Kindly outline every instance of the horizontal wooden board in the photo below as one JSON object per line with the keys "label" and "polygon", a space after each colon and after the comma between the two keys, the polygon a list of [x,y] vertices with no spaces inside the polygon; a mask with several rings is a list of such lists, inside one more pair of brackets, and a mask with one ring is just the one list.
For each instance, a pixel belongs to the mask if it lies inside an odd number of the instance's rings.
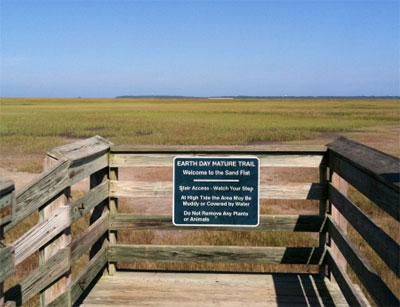
{"label": "horizontal wooden board", "polygon": [[383,260],[396,275],[400,278],[400,245],[387,234],[379,227],[363,212],[346,197],[337,190],[331,183],[328,188],[329,199],[339,211],[347,220],[359,233],[364,239]]}
{"label": "horizontal wooden board", "polygon": [[54,148],[48,151],[47,155],[54,158],[54,159],[59,160],[63,158],[67,158],[71,161],[71,165],[73,165],[84,162],[88,160],[93,160],[94,157],[100,156],[106,153],[109,149],[112,143],[105,139],[100,136],[95,136],[90,138]]}
{"label": "horizontal wooden board", "polygon": [[35,295],[50,285],[70,269],[69,256],[70,252],[69,248],[64,248],[60,250],[52,257],[16,285],[8,290],[5,294],[6,301],[15,301],[18,306],[22,305]]}
{"label": "horizontal wooden board", "polygon": [[55,197],[60,194],[63,190],[69,186],[70,182],[68,175],[69,161],[65,160],[61,160],[54,166],[37,177],[17,193],[14,217],[12,222],[4,226],[4,230],[7,231],[9,230],[33,212],[50,201]]}
{"label": "horizontal wooden board", "polygon": [[200,153],[224,154],[241,154],[250,153],[254,154],[259,153],[259,154],[276,153],[283,154],[288,153],[311,154],[324,154],[327,150],[326,146],[304,145],[238,145],[217,146],[191,145],[171,146],[159,145],[161,146],[153,145],[129,145],[127,146],[111,146],[110,151],[113,152],[138,153],[195,153],[202,154]]}
{"label": "horizontal wooden board", "polygon": [[[302,200],[306,199],[313,200],[318,200],[323,199],[327,196],[326,189],[326,185],[317,183],[288,183],[280,185],[272,185],[260,184],[260,198],[269,199],[295,199]],[[110,197],[130,198],[131,197],[162,197],[171,198],[173,193],[172,194],[173,183],[168,181],[158,182],[144,182],[122,181],[110,181]]]}
{"label": "horizontal wooden board", "polygon": [[14,242],[15,254],[15,261],[16,265],[20,263],[27,258],[41,247],[48,243],[56,236],[70,225],[69,210],[69,206],[62,206],[56,210],[52,216],[41,221],[22,236]]}
{"label": "horizontal wooden board", "polygon": [[[144,154],[123,153],[119,154],[110,154],[110,167],[173,167],[173,160],[176,155],[172,154]],[[320,167],[323,156],[321,155],[274,155],[256,155],[260,160],[260,167]],[[187,154],[178,156],[196,157],[209,156],[205,154]],[[218,155],[222,157],[227,157],[227,155]],[[232,154],[230,157],[234,157]]]}
{"label": "horizontal wooden board", "polygon": [[107,262],[107,251],[108,247],[106,243],[97,253],[86,265],[75,278],[72,282],[70,287],[71,295],[71,302],[74,307],[77,301],[82,294],[84,293],[87,288],[89,288],[98,275],[104,268]]}
{"label": "horizontal wooden board", "polygon": [[330,152],[333,152],[341,158],[352,164],[366,173],[385,184],[400,189],[400,159],[385,153],[343,137],[340,137],[327,145]]}
{"label": "horizontal wooden board", "polygon": [[348,306],[336,283],[315,275],[299,274],[283,274],[221,273],[155,272],[119,271],[113,276],[103,276],[85,299],[81,306],[120,306],[173,307],[179,306],[192,307],[204,306],[209,307],[237,307],[241,306],[258,307],[331,306]]}
{"label": "horizontal wooden board", "polygon": [[71,223],[75,222],[85,215],[88,212],[103,201],[108,198],[108,194],[109,184],[108,180],[104,181],[104,182],[87,192],[82,196],[70,204],[71,212],[70,211],[71,217]]}
{"label": "horizontal wooden board", "polygon": [[127,245],[111,244],[109,250],[109,261],[149,261],[174,262],[187,261],[243,263],[257,263],[280,264],[320,264],[323,254],[324,249],[316,247],[315,248],[301,247],[247,247],[225,246],[184,246],[144,245]]}
{"label": "horizontal wooden board", "polygon": [[328,231],[330,235],[349,265],[350,265],[355,273],[376,303],[380,306],[398,306],[400,303],[398,299],[383,281],[376,271],[372,268],[365,258],[359,253],[357,249],[345,234],[340,229],[330,216],[328,219]]}
{"label": "horizontal wooden board", "polygon": [[396,188],[376,179],[376,178],[354,164],[343,159],[339,156],[332,152],[329,152],[328,162],[330,169],[336,173],[363,194],[398,221],[400,221],[400,194],[398,188]]}
{"label": "horizontal wooden board", "polygon": [[74,240],[71,244],[71,263],[73,263],[81,257],[108,229],[108,213],[106,213],[94,223],[87,228],[81,235],[80,237]]}
{"label": "horizontal wooden board", "polygon": [[[322,228],[325,219],[323,216],[313,215],[260,215],[260,224],[256,227],[207,227],[207,230],[219,230],[242,231],[282,231],[311,232],[319,232]],[[182,227],[174,226],[172,222],[172,216],[168,215],[160,216],[137,216],[130,214],[117,214],[111,216],[110,223],[110,230],[134,229],[135,230],[146,230],[150,229],[155,230],[197,230],[202,229],[199,227]]]}
{"label": "horizontal wooden board", "polygon": [[77,164],[73,165],[69,170],[69,176],[71,181],[71,185],[95,173],[100,170],[105,168],[108,167],[108,154],[104,154],[102,155],[97,157],[92,160],[86,160]]}
{"label": "horizontal wooden board", "polygon": [[350,306],[370,306],[370,305],[362,293],[359,292],[348,276],[344,269],[341,268],[337,263],[334,256],[333,257],[332,252],[329,247],[327,250],[327,256],[329,268],[333,275],[347,301]]}
{"label": "horizontal wooden board", "polygon": [[13,246],[9,245],[4,245],[0,244],[0,283],[4,281],[6,279],[12,274],[13,274],[15,269],[13,255]]}

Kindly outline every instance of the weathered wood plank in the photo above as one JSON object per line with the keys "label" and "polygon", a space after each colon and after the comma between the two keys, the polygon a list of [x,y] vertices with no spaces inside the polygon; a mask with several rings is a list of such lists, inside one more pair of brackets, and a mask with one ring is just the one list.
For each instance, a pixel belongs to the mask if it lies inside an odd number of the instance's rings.
{"label": "weathered wood plank", "polygon": [[[171,154],[145,154],[124,153],[120,154],[110,154],[110,167],[172,167],[174,157],[177,155]],[[320,167],[323,155],[279,155],[275,154],[273,155],[258,155],[261,167]],[[187,154],[183,156],[194,157],[208,156],[204,154]],[[228,155],[218,155],[225,158]]]}
{"label": "weathered wood plank", "polygon": [[96,206],[108,198],[108,189],[109,183],[107,179],[106,181],[97,186],[89,191],[79,198],[74,201],[70,206],[71,210],[70,215],[71,213],[71,223],[75,222],[85,215],[86,213],[90,211]]}
{"label": "weathered wood plank", "polygon": [[329,154],[328,163],[330,168],[372,201],[398,221],[400,221],[400,194],[398,189],[383,183],[361,169],[330,151]]}
{"label": "weathered wood plank", "polygon": [[41,247],[48,243],[52,239],[69,226],[69,209],[66,205],[57,209],[52,216],[45,218],[27,232],[14,243],[15,251],[15,261],[16,265],[20,263],[27,258]]}
{"label": "weathered wood plank", "polygon": [[350,240],[341,231],[333,220],[329,216],[328,221],[328,229],[329,233],[343,255],[371,296],[378,305],[383,306],[398,306],[400,302],[373,268],[369,264],[366,260],[357,250]]}
{"label": "weathered wood plank", "polygon": [[111,146],[110,150],[111,152],[128,153],[172,153],[176,154],[180,153],[217,154],[236,154],[238,153],[243,154],[247,153],[256,154],[256,153],[263,154],[271,153],[288,154],[294,153],[303,154],[324,154],[327,150],[326,146],[304,145],[271,145],[263,146],[247,145],[207,146],[189,145],[171,146],[159,145],[161,146],[153,145],[129,145],[127,146]]}
{"label": "weathered wood plank", "polygon": [[24,187],[21,191],[17,193],[16,199],[15,212],[12,222],[4,226],[5,233],[12,228],[29,215],[40,207],[52,200],[56,196],[63,192],[63,190],[69,186],[70,182],[68,175],[69,161],[65,160],[61,160],[51,168],[40,175],[30,183]]}
{"label": "weathered wood plank", "polygon": [[51,258],[45,263],[40,266],[29,275],[5,293],[6,300],[15,301],[17,305],[23,304],[35,295],[50,285],[64,274],[70,268],[69,257],[70,252],[69,248],[65,248],[60,250]]}
{"label": "weathered wood plank", "polygon": [[13,246],[9,245],[5,245],[5,247],[1,242],[0,244],[0,283],[1,283],[11,275],[13,274],[15,269],[13,257]]}
{"label": "weathered wood plank", "polygon": [[108,228],[108,212],[99,219],[82,233],[80,237],[74,240],[71,244],[71,263],[73,263],[81,257],[100,237],[105,234]]}
{"label": "weathered wood plank", "polygon": [[198,272],[194,273],[182,272],[177,273],[165,272],[136,272],[118,271],[116,276],[103,276],[85,299],[82,306],[121,306],[173,307],[177,306],[194,307],[202,306],[235,307],[251,306],[263,307],[324,306],[328,307],[339,306],[343,307],[347,305],[346,301],[337,285],[315,275],[299,274],[284,274],[224,273]]}
{"label": "weathered wood plank", "polygon": [[378,226],[362,211],[346,197],[339,192],[334,186],[329,185],[328,189],[329,193],[329,199],[340,212],[359,233],[397,276],[400,277],[400,245],[387,234]]}
{"label": "weathered wood plank", "polygon": [[4,306],[4,288],[3,281],[11,275],[14,271],[14,267],[12,253],[12,247],[4,245],[4,234],[3,225],[10,222],[12,220],[13,212],[13,208],[15,205],[15,187],[13,182],[5,178],[0,177],[0,306]]}
{"label": "weathered wood plank", "polygon": [[399,191],[400,185],[400,159],[372,148],[348,139],[344,137],[340,137],[327,145],[329,151],[333,152],[342,159],[345,160],[376,179],[387,185],[394,187]]}
{"label": "weathered wood plank", "polygon": [[107,244],[104,244],[100,251],[92,258],[82,270],[72,283],[71,288],[71,302],[73,306],[79,298],[91,284],[99,274],[105,266],[107,262],[107,248],[108,250]]}
{"label": "weathered wood plank", "polygon": [[[98,205],[92,210],[89,221],[90,225],[94,224],[100,218],[108,213],[108,199]],[[97,186],[108,180],[108,175],[109,169],[105,168],[95,173],[90,176],[90,189],[94,189]],[[100,250],[103,245],[104,241],[106,240],[107,234],[102,235],[92,246],[89,253],[89,258],[93,258],[96,253]]]}
{"label": "weathered wood plank", "polygon": [[[111,215],[113,215],[117,214],[118,210],[118,200],[119,199],[110,197],[109,200],[109,211]],[[108,235],[108,239],[109,243],[114,244],[118,243],[117,242],[118,236],[118,232],[115,230],[109,230]],[[118,180],[118,168],[109,168],[109,179],[112,180]],[[107,270],[108,268],[108,274],[112,276],[116,273],[117,265],[117,263],[109,262],[108,265]]]}
{"label": "weathered wood plank", "polygon": [[152,245],[131,245],[111,244],[109,250],[109,261],[149,261],[174,262],[187,261],[243,263],[257,263],[280,264],[320,264],[323,254],[323,249],[318,248],[298,247],[289,248],[283,247],[247,247],[225,246],[174,246]]}
{"label": "weathered wood plank", "polygon": [[86,160],[83,162],[78,163],[69,168],[69,176],[71,181],[71,185],[97,172],[102,169],[108,167],[108,154],[104,154],[101,156],[99,156],[90,161]]}
{"label": "weathered wood plank", "polygon": [[[260,198],[269,199],[308,199],[315,200],[324,199],[326,195],[326,185],[315,183],[288,183],[280,185],[272,185],[260,184]],[[172,182],[143,182],[121,181],[112,181],[110,183],[110,197],[121,197],[119,198],[128,197],[165,197],[167,198],[172,197]]]}
{"label": "weathered wood plank", "polygon": [[[324,156],[323,160],[320,167],[319,168],[319,183],[325,185],[327,185],[327,176],[328,174],[326,164],[326,156]],[[322,248],[326,248],[327,234],[327,230],[325,226],[325,219],[324,220],[324,224],[320,231],[319,236],[319,247]],[[326,215],[328,203],[326,197],[325,199],[321,199],[319,202],[319,214],[320,216],[325,218]],[[319,267],[319,275],[322,279],[323,278],[328,275],[327,272],[326,261],[323,261],[321,265]]]}
{"label": "weathered wood plank", "polygon": [[61,307],[59,306],[65,307],[63,306],[67,307],[72,306],[71,301],[70,295],[70,291],[68,289],[67,291],[58,296],[58,297],[51,302],[46,305],[46,307]]}
{"label": "weathered wood plank", "polygon": [[[348,192],[349,184],[341,177],[337,173],[330,171],[330,175],[331,185],[335,187],[342,194],[347,196]],[[332,219],[338,226],[345,236],[346,234],[347,236],[348,222],[338,210],[335,206],[331,206],[331,213]],[[337,264],[341,266],[345,271],[347,262],[343,255],[338,248],[335,243],[336,242],[331,242],[331,250],[337,261]]]}
{"label": "weathered wood plank", "polygon": [[16,306],[15,302],[11,301],[7,301],[9,302],[5,302],[4,307],[16,307]]}
{"label": "weathered wood plank", "polygon": [[57,160],[59,160],[62,158],[66,158],[71,161],[71,165],[75,165],[84,161],[91,160],[95,157],[100,156],[106,153],[109,149],[112,143],[105,139],[99,136],[95,136],[90,138],[62,146],[54,148],[48,151],[47,155],[52,157]]}
{"label": "weathered wood plank", "polygon": [[260,198],[265,199],[286,199],[307,200],[318,200],[325,199],[327,194],[326,191],[326,185],[318,183],[286,183],[281,185],[276,185],[260,184]]}
{"label": "weathered wood plank", "polygon": [[[61,233],[61,234],[44,247],[40,249],[39,258],[39,265],[44,264],[60,250],[68,246],[71,241],[71,236],[70,227],[66,227]],[[61,195],[51,203],[44,207],[40,208],[39,213],[40,222],[46,220],[44,219],[51,218],[57,212],[59,208],[66,207],[67,209],[71,198],[71,186],[66,187]],[[55,283],[46,289],[40,296],[40,304],[43,306],[52,301],[62,293],[67,290],[70,279],[70,269],[66,275],[61,278]],[[60,162],[47,154],[44,161],[44,169],[47,170]],[[69,225],[70,225],[69,214],[68,209],[66,218]]]}
{"label": "weathered wood plank", "polygon": [[369,306],[368,302],[366,302],[365,297],[362,297],[358,292],[350,279],[345,271],[341,266],[337,264],[331,250],[328,248],[327,252],[327,256],[330,269],[335,279],[343,293],[347,301],[350,306]]}
{"label": "weathered wood plank", "polygon": [[[319,232],[322,228],[325,218],[326,217],[315,215],[260,215],[260,224],[256,227],[207,227],[207,230],[218,230],[241,231],[286,231],[290,232],[294,231],[299,232]],[[111,216],[110,223],[110,230],[121,230],[125,229],[144,230],[150,229],[155,230],[199,230],[199,227],[178,227],[173,225],[171,215],[157,216],[138,216],[130,214],[116,214]]]}

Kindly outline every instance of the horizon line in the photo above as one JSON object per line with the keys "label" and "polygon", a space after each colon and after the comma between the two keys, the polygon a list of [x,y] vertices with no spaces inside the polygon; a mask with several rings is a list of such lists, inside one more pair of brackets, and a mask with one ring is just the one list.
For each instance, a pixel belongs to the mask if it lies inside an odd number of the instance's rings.
{"label": "horizon line", "polygon": [[300,99],[304,98],[313,99],[332,99],[330,98],[341,99],[355,98],[362,99],[400,99],[400,95],[222,95],[202,96],[180,95],[120,95],[111,97],[75,96],[54,97],[34,96],[0,96],[0,99],[135,99],[140,98],[144,99],[148,98],[171,99],[233,99],[231,100],[238,99]]}

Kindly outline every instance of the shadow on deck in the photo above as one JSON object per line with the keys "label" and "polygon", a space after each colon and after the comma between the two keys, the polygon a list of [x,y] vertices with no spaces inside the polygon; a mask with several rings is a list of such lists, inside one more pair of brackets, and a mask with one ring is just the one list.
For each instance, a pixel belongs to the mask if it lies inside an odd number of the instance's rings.
{"label": "shadow on deck", "polygon": [[332,283],[326,278],[322,278],[317,275],[305,274],[265,274],[243,273],[177,273],[155,272],[119,271],[113,276],[102,276],[85,298],[76,306],[203,306],[332,306],[349,306],[336,283]]}

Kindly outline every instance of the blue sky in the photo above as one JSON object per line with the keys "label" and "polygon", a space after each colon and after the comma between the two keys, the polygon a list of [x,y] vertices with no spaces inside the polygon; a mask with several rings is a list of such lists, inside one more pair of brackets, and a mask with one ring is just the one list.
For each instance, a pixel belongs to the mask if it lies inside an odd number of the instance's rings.
{"label": "blue sky", "polygon": [[0,0],[0,97],[111,97],[130,94],[135,95],[155,94],[204,96],[225,95],[400,95],[400,21],[400,1],[132,1],[46,1]]}

